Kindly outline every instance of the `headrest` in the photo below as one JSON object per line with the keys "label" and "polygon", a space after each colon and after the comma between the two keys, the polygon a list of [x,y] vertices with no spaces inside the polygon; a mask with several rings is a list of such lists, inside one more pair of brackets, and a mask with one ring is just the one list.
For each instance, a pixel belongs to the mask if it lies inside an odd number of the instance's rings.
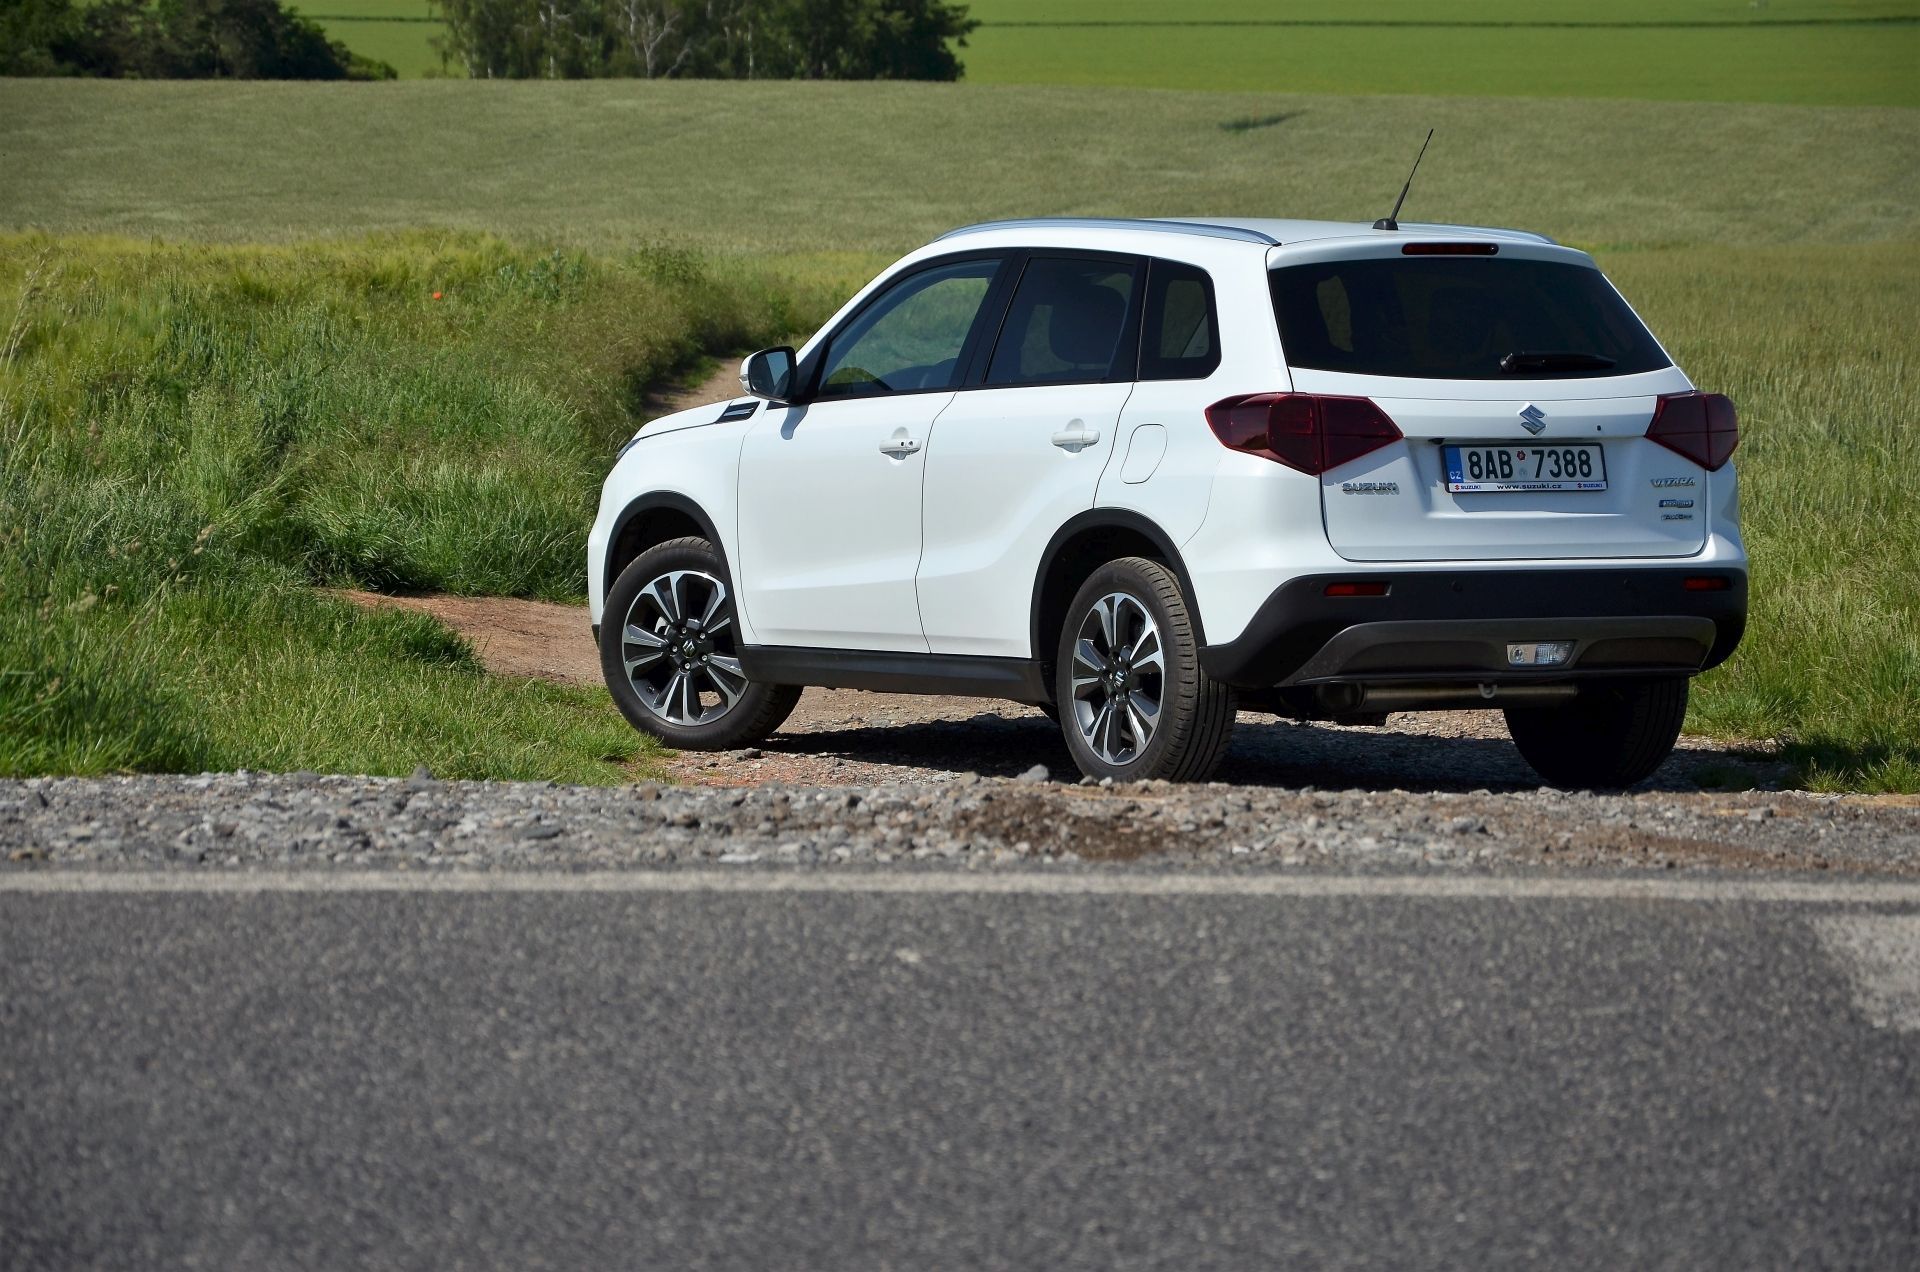
{"label": "headrest", "polygon": [[1054,357],[1077,368],[1110,364],[1125,320],[1127,299],[1113,289],[1092,284],[1081,284],[1064,288],[1054,297],[1048,327],[1049,344]]}

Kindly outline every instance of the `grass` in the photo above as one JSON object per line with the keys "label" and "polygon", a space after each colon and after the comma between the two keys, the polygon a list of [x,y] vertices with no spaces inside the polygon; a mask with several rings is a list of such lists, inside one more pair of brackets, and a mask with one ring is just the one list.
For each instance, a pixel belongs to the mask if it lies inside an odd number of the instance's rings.
{"label": "grass", "polygon": [[421,615],[364,613],[314,592],[314,582],[578,599],[586,527],[610,453],[632,427],[636,393],[705,349],[772,340],[797,320],[763,281],[671,251],[636,251],[617,258],[512,249],[493,239],[433,235],[289,249],[183,247],[15,236],[1,240],[0,305],[0,546],[0,774],[263,767],[404,773],[423,761],[444,776],[617,781],[652,752],[611,710],[605,694],[486,677],[460,640]]}
{"label": "grass", "polygon": [[[1667,103],[1315,96],[900,84],[410,82],[346,85],[0,81],[0,226],[253,242],[429,226],[612,249],[658,240],[739,253],[896,252],[973,218],[1060,213],[1305,215],[1373,219],[1389,209],[1425,128],[1438,128],[1407,215],[1541,228],[1564,240],[1616,247],[1695,243],[1851,242],[1920,237],[1920,110]],[[1237,132],[1225,125],[1279,116],[1282,122]]]}
{"label": "grass", "polygon": [[[1600,7],[1587,0],[1459,0],[1440,11],[1427,0],[1182,0],[1176,5],[1164,0],[968,0],[970,13],[988,25],[1109,24],[1179,25],[1213,23],[1292,25],[1377,24],[1519,26],[1539,25],[1606,26],[1631,24],[1665,26],[1700,24],[1743,26],[1783,23],[1868,21],[1915,14],[1920,8],[1910,0],[1617,0]],[[341,0],[353,6],[340,12],[383,11],[390,6],[417,5],[421,0]],[[335,0],[315,0],[331,10]]]}
{"label": "grass", "polygon": [[1732,394],[1740,410],[1744,438],[1737,456],[1747,545],[1754,563],[1749,634],[1733,660],[1696,682],[1689,727],[1723,735],[1785,739],[1801,780],[1817,787],[1920,791],[1920,523],[1914,495],[1920,488],[1920,437],[1912,416],[1920,395],[1920,337],[1915,323],[1920,284],[1920,247],[1694,248],[1609,254],[1603,263],[1697,384]]}
{"label": "grass", "polygon": [[1176,6],[1157,0],[976,0],[971,11],[984,22],[964,54],[968,78],[979,83],[1041,83],[1226,90],[1608,98],[1847,105],[1920,105],[1920,4],[1792,0],[1756,6],[1744,0],[1639,0],[1601,7],[1567,0],[1471,0],[1441,8],[1420,0],[1266,3],[1255,0],[1193,0]]}
{"label": "grass", "polygon": [[[962,52],[969,81],[986,84],[1066,84],[1220,90],[1771,102],[1842,105],[1920,105],[1920,3],[1910,0],[1634,0],[1601,8],[1568,0],[1468,0],[1439,10],[1427,0],[1292,0],[1182,0],[974,0],[969,9],[984,24]],[[447,73],[429,41],[442,30],[425,0],[313,0],[304,8],[354,51],[387,61],[408,78]]]}
{"label": "grass", "polygon": [[323,27],[329,37],[345,43],[353,52],[389,63],[404,78],[440,77],[460,73],[457,69],[449,71],[431,42],[445,29],[429,0],[309,0],[296,6]]}
{"label": "grass", "polygon": [[[33,395],[40,485],[16,491],[0,533],[62,505],[41,486],[173,491],[172,542],[189,551],[206,507],[227,508],[213,544],[250,562],[247,585],[169,585],[138,700],[173,704],[152,717],[195,719],[196,755],[230,763],[354,767],[324,751],[354,737],[227,686],[220,667],[302,665],[281,647],[310,651],[313,701],[333,701],[325,660],[348,657],[339,704],[375,702],[390,681],[470,685],[473,672],[426,636],[371,637],[304,591],[312,579],[555,596],[578,592],[578,541],[608,448],[629,423],[637,387],[670,365],[802,327],[894,253],[960,221],[1007,214],[1219,212],[1367,217],[1383,212],[1425,123],[1440,128],[1408,210],[1413,216],[1524,225],[1592,249],[1699,384],[1734,395],[1747,430],[1739,461],[1755,579],[1750,637],[1732,663],[1698,681],[1691,727],[1728,736],[1785,738],[1802,780],[1825,786],[1920,790],[1920,615],[1910,594],[1920,571],[1920,458],[1910,420],[1920,380],[1920,112],[1905,109],[1407,98],[911,85],[414,83],[358,86],[0,83],[0,224],[37,225],[62,237],[8,241],[0,297],[49,243],[64,260],[56,340],[38,318],[0,390]],[[78,573],[4,612],[66,614],[77,654],[36,652],[40,689],[66,664],[106,702],[123,680],[86,661],[93,614],[134,612],[108,575]],[[534,748],[571,710],[543,700],[514,713],[476,699],[455,724],[405,735],[361,767],[407,768],[425,732],[481,745],[489,729]],[[260,578],[296,612],[226,646],[212,615],[250,595]],[[616,772],[574,736],[523,754],[522,773]],[[160,247],[71,237],[104,232],[202,243]],[[805,163],[767,147],[769,132],[805,140]],[[120,528],[59,559],[100,559]],[[730,157],[763,154],[777,181]],[[61,525],[107,516],[75,503]],[[20,664],[21,626],[0,665]]]}

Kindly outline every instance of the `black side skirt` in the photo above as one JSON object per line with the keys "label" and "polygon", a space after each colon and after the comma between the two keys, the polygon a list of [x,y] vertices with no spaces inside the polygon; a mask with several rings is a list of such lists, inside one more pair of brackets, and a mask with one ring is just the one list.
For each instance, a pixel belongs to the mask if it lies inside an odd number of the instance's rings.
{"label": "black side skirt", "polygon": [[1045,703],[1053,698],[1038,660],[879,651],[860,651],[770,646],[746,646],[739,655],[747,679],[763,683],[857,689],[884,692],[1004,698],[1027,703]]}

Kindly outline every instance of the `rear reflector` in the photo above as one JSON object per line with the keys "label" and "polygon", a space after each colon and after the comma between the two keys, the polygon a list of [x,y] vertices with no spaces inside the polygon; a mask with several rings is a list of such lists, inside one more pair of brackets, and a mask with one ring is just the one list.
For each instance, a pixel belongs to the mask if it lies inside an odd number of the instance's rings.
{"label": "rear reflector", "polygon": [[1490,256],[1498,254],[1498,245],[1491,243],[1416,243],[1404,244],[1401,254],[1411,256]]}
{"label": "rear reflector", "polygon": [[1683,586],[1685,590],[1693,592],[1725,591],[1730,589],[1731,581],[1723,576],[1691,576],[1684,579]]}
{"label": "rear reflector", "polygon": [[1722,394],[1683,393],[1659,397],[1646,437],[1691,460],[1709,471],[1716,471],[1728,461],[1738,444],[1737,417],[1733,403]]}
{"label": "rear reflector", "polygon": [[1311,475],[1318,475],[1402,439],[1404,435],[1379,407],[1368,398],[1288,393],[1266,393],[1226,399],[1207,408],[1206,417],[1217,438],[1229,448],[1266,458]]}
{"label": "rear reflector", "polygon": [[1322,593],[1328,597],[1376,597],[1388,595],[1390,584],[1374,581],[1345,581],[1328,583]]}

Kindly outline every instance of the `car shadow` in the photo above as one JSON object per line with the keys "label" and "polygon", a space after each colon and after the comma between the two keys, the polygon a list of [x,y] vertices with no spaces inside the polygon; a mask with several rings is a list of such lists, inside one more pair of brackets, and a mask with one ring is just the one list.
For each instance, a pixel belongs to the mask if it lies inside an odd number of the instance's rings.
{"label": "car shadow", "polygon": [[[1504,737],[1442,736],[1387,726],[1365,727],[1289,721],[1247,711],[1241,714],[1230,749],[1214,779],[1238,785],[1296,788],[1444,791],[1537,789],[1543,784]],[[777,752],[999,777],[1017,776],[1039,763],[1056,779],[1076,779],[1076,770],[1057,726],[1037,713],[1010,717],[990,710],[971,718],[826,727],[775,735],[766,745]],[[1786,773],[1778,759],[1739,748],[1689,741],[1641,788],[1655,790],[1746,789],[1779,785]]]}

